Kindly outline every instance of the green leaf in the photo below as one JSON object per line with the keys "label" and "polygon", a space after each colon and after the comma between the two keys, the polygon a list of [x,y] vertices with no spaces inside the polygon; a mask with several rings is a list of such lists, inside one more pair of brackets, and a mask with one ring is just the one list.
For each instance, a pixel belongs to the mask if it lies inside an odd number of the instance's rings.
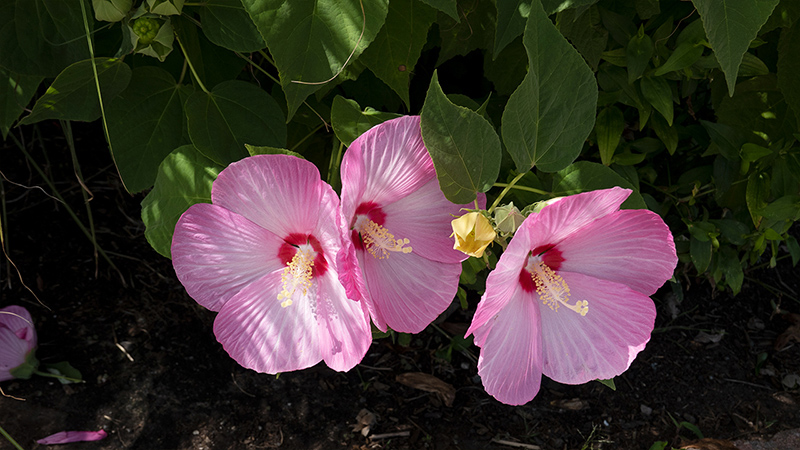
{"label": "green leaf", "polygon": [[523,33],[531,5],[531,0],[511,0],[497,2],[497,22],[495,34],[493,53],[493,59],[495,59],[505,47]]}
{"label": "green leaf", "polygon": [[245,144],[246,149],[250,156],[261,155],[269,155],[280,154],[294,156],[301,159],[305,159],[302,155],[296,152],[285,149],[265,146],[256,146]]}
{"label": "green leaf", "polygon": [[729,94],[733,95],[736,82],[736,77],[743,55],[760,29],[766,22],[779,0],[692,0],[699,14],[710,43],[716,57],[726,78]]}
{"label": "green leaf", "polygon": [[593,69],[596,70],[608,41],[608,32],[602,25],[597,7],[592,7],[585,11],[579,11],[575,9],[568,9],[558,14],[557,23],[558,28],[564,37],[570,41]]}
{"label": "green leaf", "polygon": [[186,101],[185,107],[189,134],[195,147],[208,158],[223,166],[247,156],[245,144],[268,146],[282,148],[286,146],[286,128],[284,116],[279,106],[271,96],[253,84],[236,80],[224,82],[214,87],[210,93],[200,91],[196,92]]}
{"label": "green leaf", "polygon": [[146,227],[145,236],[152,247],[159,253],[167,258],[171,257],[171,245],[174,229],[180,216],[193,204],[205,202],[210,204],[212,183],[223,168],[201,154],[197,149],[189,144],[176,149],[165,158],[159,167],[154,187],[142,201],[142,218]]}
{"label": "green leaf", "polygon": [[737,252],[733,248],[726,246],[720,247],[720,252],[717,259],[720,270],[725,277],[725,281],[731,289],[734,295],[736,295],[740,292],[744,277],[740,261]]}
{"label": "green leaf", "polygon": [[741,64],[739,67],[738,77],[752,77],[760,75],[765,75],[769,73],[769,69],[762,60],[750,53],[746,52],[743,56]]}
{"label": "green leaf", "polygon": [[718,122],[756,134],[762,138],[756,138],[759,143],[770,142],[776,142],[794,139],[793,133],[797,132],[798,123],[796,115],[788,105],[778,86],[776,74],[769,74],[752,78],[746,81],[740,82],[736,87],[736,94],[732,97],[725,97],[717,109]]}
{"label": "green leaf", "polygon": [[527,51],[529,63],[529,71],[522,83],[510,97],[502,117],[502,130],[503,140],[516,165],[518,173],[528,171],[534,166],[545,172],[554,172],[564,168],[577,158],[587,137],[593,128],[597,101],[597,86],[594,75],[584,60],[556,29],[536,0],[535,0],[530,13],[523,41]]}
{"label": "green leaf", "polygon": [[701,44],[689,41],[679,44],[662,66],[658,67],[654,74],[655,76],[659,77],[667,73],[683,69],[692,65],[700,58],[703,52],[704,48]]}
{"label": "green leaf", "polygon": [[611,389],[611,390],[616,391],[616,388],[615,383],[613,378],[609,379],[598,379],[597,381]]}
{"label": "green leaf", "polygon": [[701,120],[700,123],[708,133],[712,143],[716,144],[722,156],[731,161],[738,161],[740,149],[747,141],[748,137],[745,131],[739,128],[735,128],[724,124],[717,123]]}
{"label": "green leaf", "polygon": [[288,118],[291,119],[306,97],[323,87],[327,81],[340,73],[349,57],[358,58],[376,36],[383,25],[388,9],[388,0],[362,1],[358,0],[242,0],[243,4],[267,44],[278,70],[288,106]]}
{"label": "green leaf", "polygon": [[652,40],[648,35],[644,34],[644,28],[641,24],[638,34],[633,36],[629,42],[626,51],[626,58],[628,73],[628,82],[631,83],[642,76],[652,57],[654,52],[654,46]]}
{"label": "green leaf", "polygon": [[337,95],[334,99],[331,110],[331,124],[336,137],[348,147],[359,136],[372,127],[390,119],[401,117],[397,114],[380,112],[368,107],[363,112],[357,102]]}
{"label": "green leaf", "polygon": [[[90,57],[85,36],[80,3],[76,1],[52,0],[5,0],[0,5],[0,53],[3,67],[16,73],[49,77],[54,77],[71,64]],[[93,23],[91,19],[89,25],[91,31]]]}
{"label": "green leaf", "polygon": [[457,0],[420,0],[424,3],[438,10],[443,12],[449,16],[454,20],[459,21],[460,19],[457,7]]}
{"label": "green leaf", "polygon": [[200,16],[203,32],[210,41],[217,45],[233,51],[243,53],[252,52],[262,49],[266,46],[265,42],[252,20],[243,7],[241,0],[207,0],[200,8]]}
{"label": "green leaf", "polygon": [[771,155],[773,152],[768,148],[763,147],[755,144],[750,143],[746,143],[742,145],[740,153],[743,161],[748,162],[754,162],[763,157]]}
{"label": "green leaf", "polygon": [[467,108],[454,105],[445,96],[438,81],[438,74],[435,70],[421,114],[421,129],[424,142],[433,160],[440,187],[447,199],[460,205],[471,202],[476,199],[476,192],[485,192],[492,187],[498,176],[501,159],[501,147],[499,139],[492,125],[477,113]]}
{"label": "green leaf", "polygon": [[635,6],[637,13],[642,20],[647,20],[654,16],[658,15],[660,13],[660,9],[659,0],[634,0]]}
{"label": "green leaf", "polygon": [[379,78],[398,94],[408,108],[410,104],[409,93],[410,75],[420,56],[423,47],[427,41],[428,30],[436,19],[436,10],[414,0],[392,0],[384,25],[372,43],[363,53],[359,60]]}
{"label": "green leaf", "polygon": [[616,149],[621,138],[624,127],[624,120],[623,113],[617,108],[613,106],[603,109],[598,115],[595,126],[596,137],[600,153],[602,163],[608,167],[611,163]]}
{"label": "green leaf", "polygon": [[484,67],[483,65],[484,76],[493,83],[496,93],[502,96],[510,96],[523,80],[528,70],[527,55],[521,39],[517,39],[503,49],[497,57],[493,60],[487,51],[484,57]]}
{"label": "green leaf", "polygon": [[670,155],[674,154],[677,149],[679,139],[677,131],[674,127],[670,126],[663,117],[659,115],[660,116],[654,116],[651,122],[651,126],[660,140],[664,143]]}
{"label": "green leaf", "polygon": [[115,162],[126,189],[132,193],[141,191],[153,185],[161,161],[181,144],[184,113],[180,93],[181,89],[188,91],[190,87],[178,85],[169,73],[157,66],[137,67],[133,72],[129,87],[108,106],[107,111],[110,138]]}
{"label": "green leaf", "polygon": [[770,184],[769,177],[766,173],[753,172],[748,178],[746,193],[746,203],[755,227],[759,228],[763,214],[764,207],[766,207],[769,196],[769,188]]}
{"label": "green leaf", "polygon": [[541,3],[548,16],[549,15],[555,13],[560,12],[569,8],[578,8],[584,6],[588,6],[598,2],[600,0],[542,0]]}
{"label": "green leaf", "polygon": [[31,100],[43,78],[38,76],[21,75],[0,67],[0,131],[4,140],[5,140],[12,126],[22,113]]}
{"label": "green leaf", "polygon": [[796,221],[800,220],[800,195],[785,195],[768,204],[761,210],[764,222],[760,229],[770,228],[777,230],[787,229]]}
{"label": "green leaf", "polygon": [[[64,70],[53,82],[44,95],[37,100],[30,115],[24,118],[20,123],[25,124],[35,123],[47,119],[73,120],[90,122],[100,118],[101,112],[92,65],[92,60],[84,60],[71,65]],[[125,63],[118,59],[108,58],[95,58],[101,91],[103,95],[103,100],[106,104],[126,88],[131,78],[131,69]]]}
{"label": "green leaf", "polygon": [[95,18],[99,21],[117,22],[122,20],[132,8],[133,0],[92,0],[92,4],[95,14]]}
{"label": "green leaf", "polygon": [[[73,380],[69,380],[62,378],[57,378],[61,384],[69,384],[81,382],[83,381],[81,372],[66,361],[62,361],[57,363],[49,363],[43,365],[44,369],[53,374],[58,375],[72,379]],[[76,379],[78,381],[71,381]]]}
{"label": "green leaf", "polygon": [[455,20],[443,14],[439,14],[437,19],[441,40],[441,46],[438,59],[437,66],[457,55],[466,55],[475,49],[492,49],[494,40],[497,11],[494,2],[488,1],[459,0],[458,5],[460,20]]}
{"label": "green leaf", "polygon": [[553,175],[553,187],[551,191],[557,196],[565,196],[594,190],[611,188],[617,186],[634,190],[622,205],[623,209],[646,209],[647,207],[640,193],[631,183],[608,167],[601,164],[588,161],[578,161]]}
{"label": "green leaf", "polygon": [[789,235],[786,239],[786,244],[792,260],[793,267],[797,265],[800,260],[800,245],[797,240],[794,236]]}
{"label": "green leaf", "polygon": [[645,98],[666,120],[668,125],[671,127],[673,122],[673,109],[672,90],[667,80],[662,77],[653,77],[647,76],[641,79],[640,85],[642,94]]}
{"label": "green leaf", "polygon": [[777,77],[777,83],[787,103],[794,112],[796,117],[800,117],[800,84],[798,81],[798,74],[800,74],[800,19],[793,24],[791,28],[782,30],[778,46]]}
{"label": "green leaf", "polygon": [[690,243],[690,256],[695,267],[699,274],[705,273],[711,261],[712,253],[712,240],[702,241],[692,236]]}

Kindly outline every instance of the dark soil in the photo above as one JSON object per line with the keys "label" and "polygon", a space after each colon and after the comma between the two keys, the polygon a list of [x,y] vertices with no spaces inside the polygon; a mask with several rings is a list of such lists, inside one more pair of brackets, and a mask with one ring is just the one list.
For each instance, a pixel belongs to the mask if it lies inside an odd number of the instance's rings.
{"label": "dark soil", "polygon": [[[0,396],[0,425],[26,449],[40,448],[34,441],[62,430],[107,430],[108,436],[104,441],[65,445],[63,449],[511,449],[500,440],[551,449],[647,449],[658,440],[677,446],[696,437],[694,429],[709,437],[728,440],[765,436],[800,427],[800,393],[782,382],[800,373],[800,335],[777,349],[792,323],[784,312],[800,313],[800,276],[787,257],[779,261],[777,269],[749,271],[742,292],[736,297],[714,291],[706,280],[683,278],[684,296],[679,303],[667,288],[654,296],[659,314],[651,342],[626,373],[616,379],[616,392],[597,382],[579,386],[562,385],[545,379],[539,396],[522,408],[502,405],[483,391],[476,369],[477,348],[453,352],[449,361],[444,358],[450,341],[444,334],[465,328],[470,316],[456,308],[437,328],[430,327],[404,347],[388,338],[375,341],[362,364],[348,373],[337,373],[322,365],[277,377],[242,369],[223,350],[212,334],[213,313],[195,304],[175,278],[170,262],[149,248],[139,214],[142,195],[130,196],[122,187],[103,142],[77,140],[78,159],[93,197],[90,203],[99,245],[108,253],[118,270],[93,255],[93,247],[67,212],[66,206],[33,186],[52,192],[15,143],[7,141],[1,153],[5,209],[6,247],[21,276],[43,305],[24,287],[14,267],[0,260],[0,307],[19,303],[31,311],[39,336],[38,358],[45,363],[66,360],[82,372],[85,383],[64,385],[53,379],[38,377],[1,383],[4,393],[23,400]],[[89,222],[69,153],[56,123],[43,127],[51,136],[38,141],[27,132],[25,145],[33,158],[56,183],[56,188],[85,225]],[[447,407],[440,396],[397,383],[397,375],[418,371],[436,376],[456,389],[455,402]],[[357,417],[363,408],[374,414],[375,423],[360,432]],[[0,436],[0,448],[13,448]],[[82,130],[101,137],[98,129]]]}

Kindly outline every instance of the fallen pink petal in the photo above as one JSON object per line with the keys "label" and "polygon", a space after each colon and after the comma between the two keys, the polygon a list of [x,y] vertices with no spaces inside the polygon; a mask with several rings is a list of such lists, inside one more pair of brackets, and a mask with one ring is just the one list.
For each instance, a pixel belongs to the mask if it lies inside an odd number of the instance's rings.
{"label": "fallen pink petal", "polygon": [[[439,188],[432,160],[422,140],[419,116],[405,116],[376,125],[356,139],[348,149],[342,160],[342,214],[347,233],[339,256],[340,276],[350,298],[365,301],[375,326],[384,331],[389,327],[397,332],[419,333],[450,305],[457,291],[461,263],[468,256],[453,248],[451,222],[454,216],[459,216],[461,208],[475,205],[457,205],[447,200]],[[481,193],[478,203],[485,204],[485,197]]]}
{"label": "fallen pink petal", "polygon": [[62,431],[36,441],[38,444],[49,445],[62,444],[78,442],[98,441],[107,437],[107,433],[103,430],[97,431]]}
{"label": "fallen pink petal", "polygon": [[478,369],[486,391],[502,402],[515,405],[527,403],[538,393],[542,374],[564,384],[581,384],[596,379],[608,379],[623,373],[650,339],[656,313],[653,301],[649,298],[672,274],[677,262],[673,238],[667,226],[657,214],[646,210],[619,210],[620,206],[632,191],[620,187],[570,196],[553,202],[524,221],[486,281],[486,289],[467,334],[474,334],[476,344],[481,348]]}

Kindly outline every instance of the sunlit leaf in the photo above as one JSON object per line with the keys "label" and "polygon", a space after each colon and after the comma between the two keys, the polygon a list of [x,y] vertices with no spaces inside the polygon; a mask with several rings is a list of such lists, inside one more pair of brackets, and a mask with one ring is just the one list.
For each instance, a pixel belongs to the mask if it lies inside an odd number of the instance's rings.
{"label": "sunlit leaf", "polygon": [[542,5],[547,13],[548,15],[565,10],[569,8],[576,8],[591,5],[598,2],[600,0],[541,0]]}
{"label": "sunlit leaf", "polygon": [[416,0],[392,0],[384,25],[372,43],[361,55],[360,60],[379,78],[396,92],[408,107],[410,103],[409,94],[409,85],[410,75],[415,66],[427,39],[428,31],[431,25],[436,19],[436,10],[420,3]]}
{"label": "sunlit leaf", "polygon": [[282,148],[286,146],[286,130],[285,119],[279,106],[271,96],[255,85],[241,81],[235,80],[220,83],[210,92],[196,91],[186,102],[185,107],[189,134],[195,147],[208,158],[223,166],[247,156],[245,144],[268,146]]}
{"label": "sunlit leaf", "polygon": [[153,190],[149,192],[142,202],[142,218],[146,227],[145,236],[152,247],[159,253],[167,258],[171,257],[171,242],[175,226],[179,218],[191,205],[204,202],[211,203],[211,185],[223,167],[205,157],[190,144],[178,148],[168,155],[160,165]]}
{"label": "sunlit leaf", "polygon": [[[65,69],[53,82],[44,95],[37,100],[30,115],[24,118],[20,123],[25,124],[35,123],[47,119],[73,120],[90,122],[99,118],[101,114],[94,74],[92,66],[92,60],[84,60],[71,65]],[[96,58],[95,62],[104,103],[107,104],[122,91],[126,88],[131,78],[131,69],[125,63],[118,59],[106,58]]]}
{"label": "sunlit leaf", "polygon": [[388,9],[388,0],[372,0],[368,1],[352,0],[242,0],[243,4],[265,41],[279,71],[281,83],[288,105],[288,116],[290,120],[306,97],[323,87],[324,83],[339,73],[350,56],[357,58],[374,39],[383,25]]}
{"label": "sunlit leaf", "polygon": [[191,92],[189,87],[178,85],[169,73],[157,66],[145,66],[134,69],[130,86],[107,107],[109,131],[115,161],[124,185],[129,192],[136,193],[153,185],[161,161],[181,144],[183,121],[183,111],[180,93],[182,89]]}
{"label": "sunlit leaf", "polygon": [[459,204],[472,202],[476,197],[476,192],[486,192],[493,184],[498,177],[501,159],[501,148],[499,139],[491,124],[478,114],[467,108],[454,105],[445,96],[438,82],[438,74],[434,72],[421,115],[422,137],[434,163],[441,190],[450,201]]}
{"label": "sunlit leaf", "polygon": [[736,75],[744,53],[761,28],[766,22],[779,0],[692,0],[699,14],[712,48],[726,78],[729,94],[733,95],[736,82]]}
{"label": "sunlit leaf", "polygon": [[597,96],[597,87],[594,75],[584,60],[556,29],[536,0],[534,0],[523,40],[529,58],[529,71],[522,83],[510,97],[502,117],[502,133],[504,142],[517,167],[517,172],[524,172],[535,166],[546,172],[558,171],[575,160],[594,125]]}

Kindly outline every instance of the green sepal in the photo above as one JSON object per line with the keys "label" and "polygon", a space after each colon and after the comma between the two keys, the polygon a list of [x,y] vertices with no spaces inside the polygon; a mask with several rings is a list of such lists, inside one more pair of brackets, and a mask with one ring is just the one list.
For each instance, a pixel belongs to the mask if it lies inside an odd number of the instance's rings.
{"label": "green sepal", "polygon": [[39,366],[39,362],[35,356],[36,348],[33,348],[26,354],[25,361],[20,365],[14,368],[9,371],[10,375],[17,379],[30,379],[33,373],[37,370]]}

